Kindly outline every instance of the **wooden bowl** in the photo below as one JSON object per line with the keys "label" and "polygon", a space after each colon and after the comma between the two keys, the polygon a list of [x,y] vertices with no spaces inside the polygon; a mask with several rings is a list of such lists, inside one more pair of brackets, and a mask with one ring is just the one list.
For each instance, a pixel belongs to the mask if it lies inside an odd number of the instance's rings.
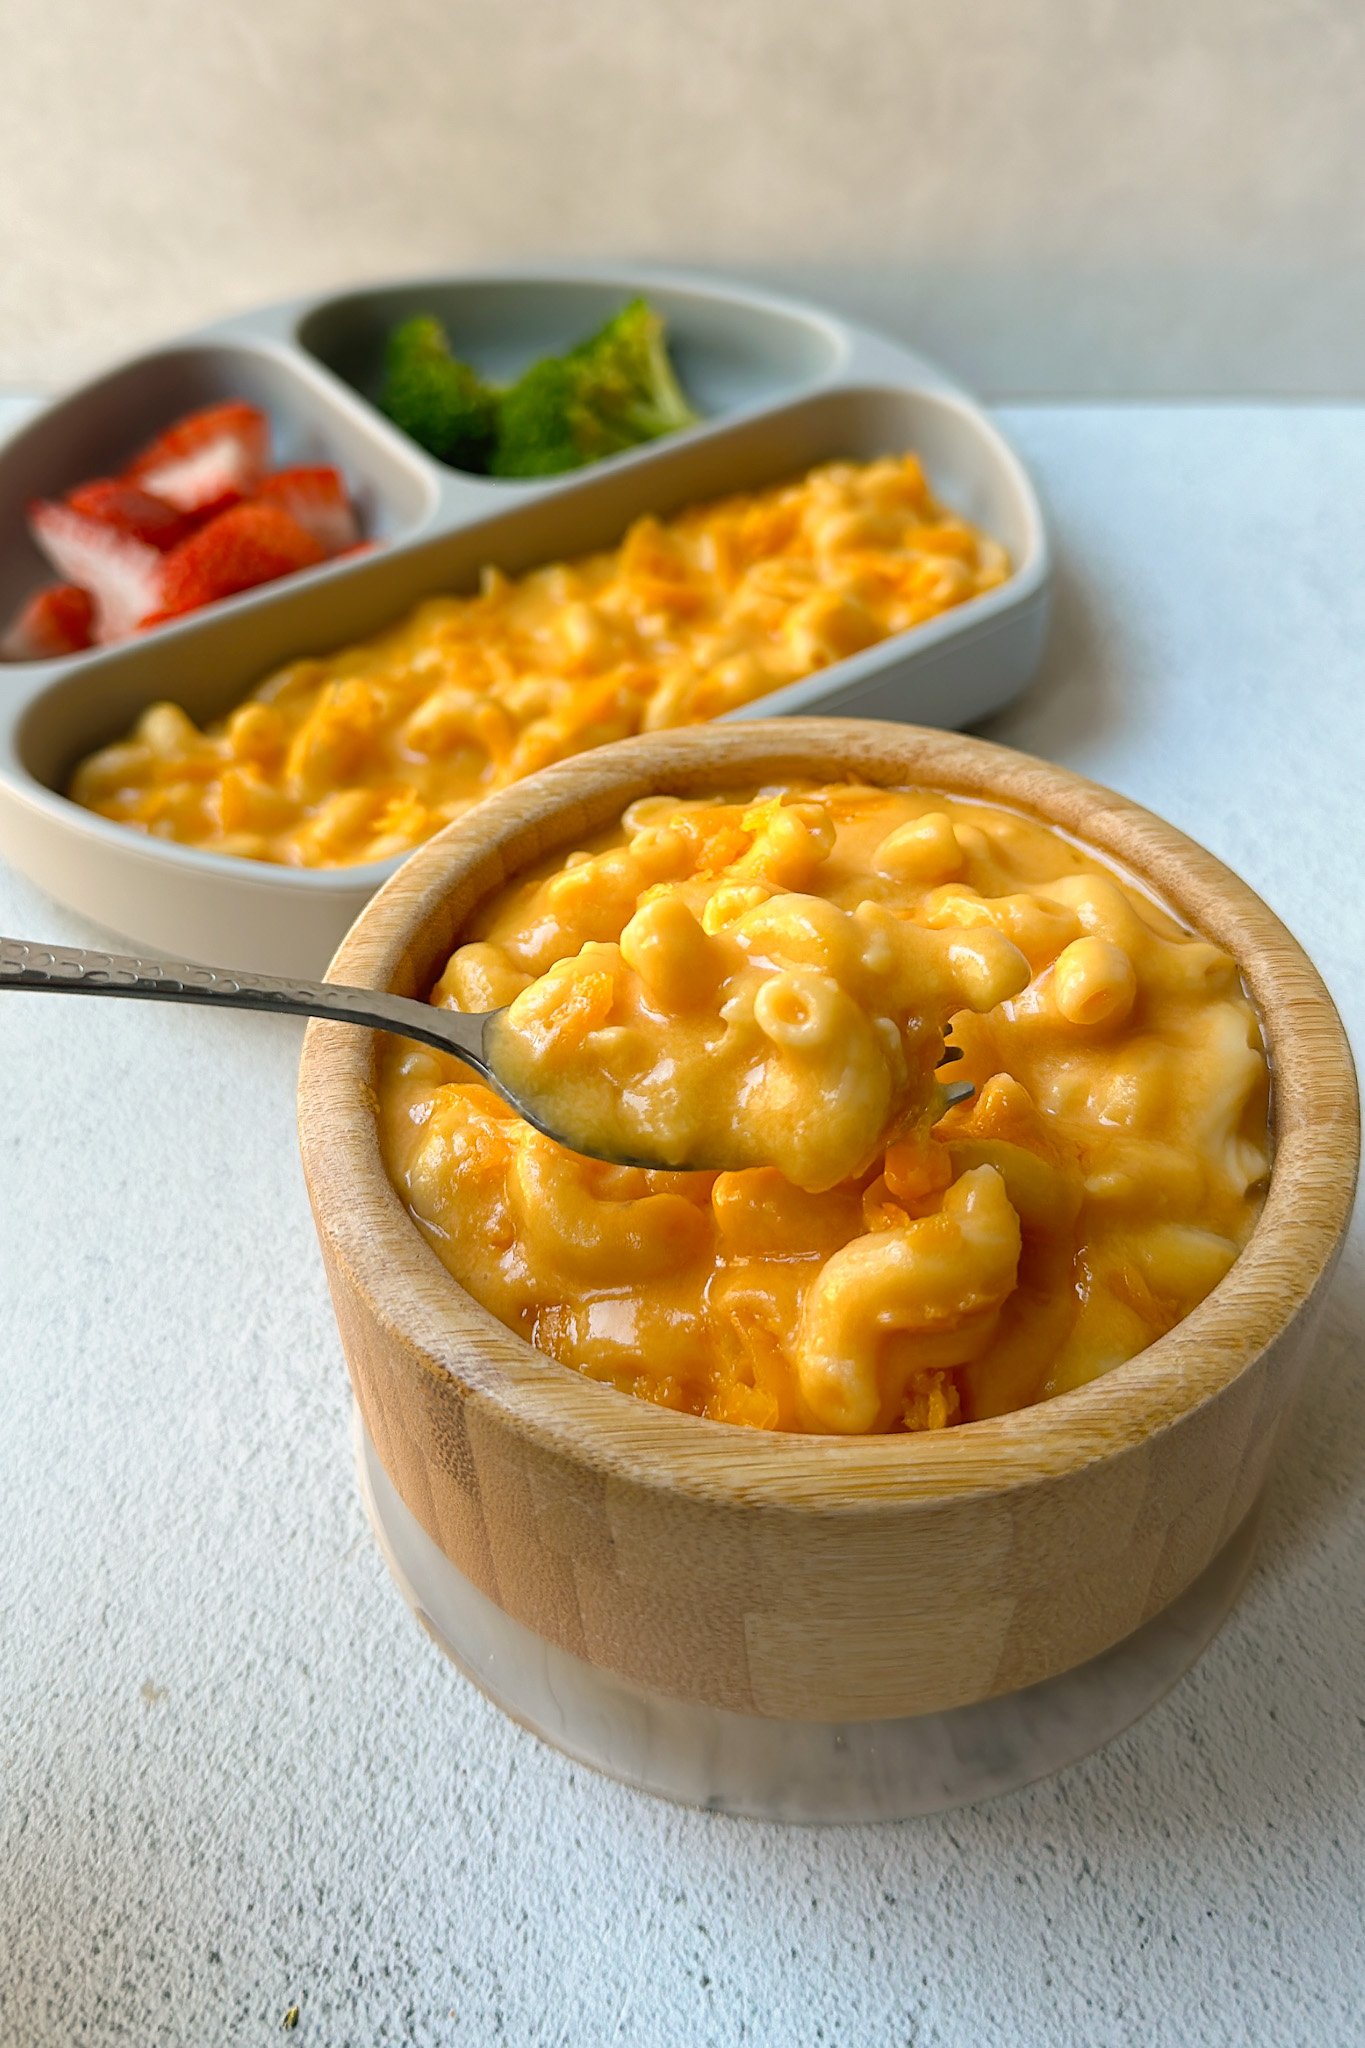
{"label": "wooden bowl", "polygon": [[938,1714],[1052,1680],[1131,1636],[1199,1579],[1250,1513],[1311,1351],[1317,1312],[1348,1221],[1359,1158],[1358,1104],[1348,1043],[1328,993],[1301,948],[1254,893],[1201,847],[1134,804],[1062,770],[979,740],[890,724],[793,718],[632,738],[551,768],[485,803],[414,854],[361,915],[332,965],[332,978],[424,997],[476,907],[534,860],[578,845],[644,793],[688,793],[802,777],[859,779],[992,800],[1064,828],[1150,886],[1177,914],[1236,957],[1264,1027],[1274,1070],[1275,1161],[1266,1206],[1251,1241],[1216,1290],[1166,1337],[1090,1385],[1019,1412],[934,1433],[853,1439],[760,1432],[666,1411],[604,1387],[537,1353],[461,1290],[412,1223],[383,1172],[374,1113],[376,1036],[332,1023],[309,1026],[301,1070],[300,1119],[305,1173],[358,1406],[387,1483],[461,1579],[545,1646],[648,1698],[787,1723],[859,1724]]}

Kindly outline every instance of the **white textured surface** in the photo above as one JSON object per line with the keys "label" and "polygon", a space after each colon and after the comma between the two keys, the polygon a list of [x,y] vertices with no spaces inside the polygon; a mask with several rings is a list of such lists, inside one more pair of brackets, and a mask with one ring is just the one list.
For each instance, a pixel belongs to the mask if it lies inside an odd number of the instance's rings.
{"label": "white textured surface", "polygon": [[1365,392],[1365,10],[1350,0],[979,0],[968,8],[929,0],[449,0],[120,0],[0,0],[6,110],[0,131],[0,277],[6,281],[0,376],[49,384],[81,374],[102,354],[237,307],[357,277],[555,255],[721,265],[798,286],[889,326],[991,392]]}
{"label": "white textured surface", "polygon": [[[824,2043],[832,2048],[1349,2047],[1363,2041],[1359,1897],[1365,1846],[1361,1479],[1365,1474],[1365,1255],[1357,1232],[1329,1307],[1319,1366],[1272,1494],[1262,1552],[1245,1602],[1198,1670],[1134,1731],[1060,1779],[983,1808],[893,1828],[789,1832],[657,1806],[570,1766],[503,1721],[441,1662],[393,1593],[361,1518],[349,1462],[347,1391],[292,1144],[295,1031],[247,1017],[0,997],[0,1499],[0,2044],[221,2044],[272,2040],[296,2000],[301,2044],[572,2044],[578,2048]],[[1056,637],[1043,678],[994,733],[1111,781],[1201,837],[1260,888],[1315,954],[1362,1044],[1361,667],[1365,630],[1365,410],[1020,409],[1007,417],[1053,506],[1066,573]],[[95,940],[96,935],[0,873],[0,930]]]}

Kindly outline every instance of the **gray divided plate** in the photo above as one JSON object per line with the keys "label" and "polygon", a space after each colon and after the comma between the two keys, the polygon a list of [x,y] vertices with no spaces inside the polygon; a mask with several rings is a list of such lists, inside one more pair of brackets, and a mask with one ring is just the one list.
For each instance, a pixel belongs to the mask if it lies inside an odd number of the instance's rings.
{"label": "gray divided plate", "polygon": [[[79,808],[60,793],[77,760],[123,733],[149,703],[169,697],[202,723],[227,711],[278,665],[371,635],[432,593],[472,589],[485,563],[513,572],[614,544],[634,517],[777,481],[823,460],[918,452],[940,497],[1007,546],[1015,568],[1002,587],[742,708],[740,718],[829,712],[959,728],[987,716],[1024,688],[1042,653],[1051,577],[1047,530],[1030,479],[997,428],[966,394],[920,356],[803,303],[667,273],[628,269],[446,276],[291,302],[232,319],[125,363],[41,412],[0,451],[0,619],[52,575],[28,536],[24,505],[123,466],[136,449],[186,409],[241,396],[269,412],[278,463],[332,462],[346,474],[364,528],[383,548],[266,585],[115,646],[51,661],[0,666],[0,851],[55,897],[150,951],[264,972],[320,974],[355,915],[397,862],[318,871],[268,865],[152,839]],[[640,291],[663,313],[682,382],[703,418],[697,427],[567,476],[524,482],[469,475],[430,458],[380,414],[373,400],[387,329],[410,312],[434,310],[462,353],[496,378],[579,339]]]}

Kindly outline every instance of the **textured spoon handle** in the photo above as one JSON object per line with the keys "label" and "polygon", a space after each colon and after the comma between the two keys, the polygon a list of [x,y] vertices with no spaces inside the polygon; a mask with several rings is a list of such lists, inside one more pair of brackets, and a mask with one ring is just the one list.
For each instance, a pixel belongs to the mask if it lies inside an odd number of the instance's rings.
{"label": "textured spoon handle", "polygon": [[287,981],[180,962],[161,962],[46,943],[0,937],[0,986],[196,1002],[220,1000],[234,1007],[249,999],[252,1007],[278,1007],[289,1011],[319,998],[324,1006],[338,993],[322,985]]}
{"label": "textured spoon handle", "polygon": [[0,990],[30,990],[187,1003],[331,1019],[403,1034],[483,1064],[481,1053],[482,1018],[470,1018],[378,991],[244,973],[183,962],[163,962],[37,942],[0,937]]}

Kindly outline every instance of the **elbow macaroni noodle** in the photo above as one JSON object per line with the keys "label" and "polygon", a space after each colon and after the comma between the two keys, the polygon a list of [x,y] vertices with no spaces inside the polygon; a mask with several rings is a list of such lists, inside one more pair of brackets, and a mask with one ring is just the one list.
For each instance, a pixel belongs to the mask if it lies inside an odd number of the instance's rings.
{"label": "elbow macaroni noodle", "polygon": [[[576,1133],[609,1145],[648,1130],[677,1158],[726,1159],[726,1170],[680,1173],[605,1166],[536,1133],[451,1058],[394,1039],[381,1062],[381,1134],[388,1171],[442,1261],[495,1315],[550,1355],[620,1389],[693,1414],[763,1427],[844,1433],[929,1428],[1006,1412],[1083,1383],[1135,1354],[1189,1312],[1221,1278],[1253,1230],[1270,1166],[1268,1070],[1257,1022],[1232,960],[1055,831],[1005,810],[933,794],[843,786],[766,791],[744,800],[642,799],[617,831],[512,885],[484,911],[438,981],[432,1000],[469,1011],[511,1005],[504,1027],[539,1100],[577,1119]],[[948,1022],[976,1098],[943,1114],[932,1077]]]}
{"label": "elbow macaroni noodle", "polygon": [[[651,826],[651,865],[663,871],[614,940],[590,940],[516,995],[499,1026],[494,1053],[500,1076],[545,1125],[591,1156],[642,1158],[681,1168],[774,1166],[803,1191],[823,1192],[869,1169],[891,1132],[909,1128],[932,1109],[948,1020],[961,1008],[988,1009],[1028,984],[1028,964],[1011,940],[990,928],[940,931],[913,924],[872,899],[845,910],[819,894],[797,893],[833,851],[834,829],[822,805],[766,803],[739,814],[736,845],[751,835],[750,849],[737,854],[724,885],[709,892],[687,881],[698,839],[687,818]],[[591,880],[582,865],[547,886],[549,901],[573,900]]]}
{"label": "elbow macaroni noodle", "polygon": [[149,835],[247,858],[311,868],[388,860],[420,843],[479,798],[552,762],[618,737],[713,719],[997,586],[1010,572],[1004,549],[935,500],[917,460],[911,455],[819,466],[800,480],[633,524],[619,548],[513,578],[487,569],[478,595],[431,598],[385,634],[326,657],[296,661],[265,680],[242,706],[203,730],[172,703],[151,706],[126,738],[91,755],[77,767],[69,793],[84,806]]}

